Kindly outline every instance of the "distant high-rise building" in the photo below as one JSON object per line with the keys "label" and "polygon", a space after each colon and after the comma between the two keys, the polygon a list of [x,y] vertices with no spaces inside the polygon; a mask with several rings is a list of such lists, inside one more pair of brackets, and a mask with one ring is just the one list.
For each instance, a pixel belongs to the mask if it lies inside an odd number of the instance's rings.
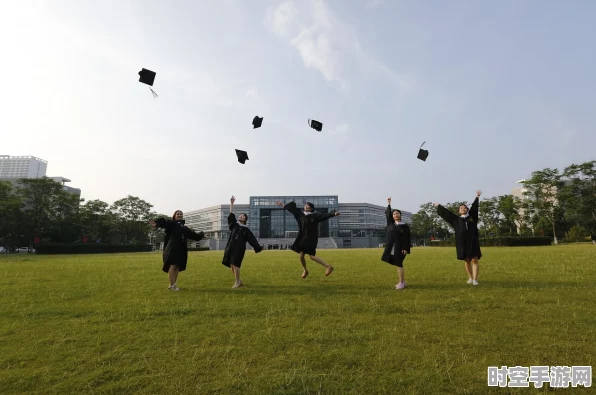
{"label": "distant high-rise building", "polygon": [[14,184],[18,184],[18,180],[22,179],[43,178],[45,177],[50,178],[62,185],[64,190],[72,194],[80,196],[82,190],[65,185],[65,183],[72,181],[63,177],[50,177],[46,176],[47,166],[48,162],[42,159],[32,156],[18,156],[0,155],[0,180],[8,181]]}
{"label": "distant high-rise building", "polygon": [[46,176],[47,164],[48,162],[39,158],[31,156],[18,156],[0,155],[0,178],[40,178]]}

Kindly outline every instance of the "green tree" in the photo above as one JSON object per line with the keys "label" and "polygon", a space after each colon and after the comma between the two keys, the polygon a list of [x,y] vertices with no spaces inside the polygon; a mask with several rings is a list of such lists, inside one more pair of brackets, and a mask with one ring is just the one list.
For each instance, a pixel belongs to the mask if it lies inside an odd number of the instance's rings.
{"label": "green tree", "polygon": [[568,239],[571,241],[578,242],[587,240],[585,239],[590,236],[590,232],[585,228],[580,225],[574,225],[570,230],[568,235]]}
{"label": "green tree", "polygon": [[412,216],[412,230],[420,237],[427,239],[432,235],[444,233],[442,230],[441,218],[437,215],[437,210],[430,201],[429,202],[421,205],[419,211]]}
{"label": "green tree", "polygon": [[22,202],[15,189],[11,183],[7,181],[0,181],[0,245],[3,245],[11,247],[16,247],[19,242],[19,237],[23,231],[23,222],[21,208]]}
{"label": "green tree", "polygon": [[117,219],[118,228],[125,242],[147,242],[149,238],[150,226],[148,222],[151,218],[152,213],[151,209],[153,205],[137,197],[129,195],[125,198],[119,200],[114,203],[111,208]]}
{"label": "green tree", "polygon": [[96,199],[85,202],[80,209],[80,217],[81,231],[84,236],[88,236],[92,240],[101,240],[108,243],[116,230],[115,214],[111,212],[109,203]]}
{"label": "green tree", "polygon": [[482,230],[484,233],[484,237],[488,237],[490,231],[495,231],[497,236],[499,235],[499,231],[500,213],[498,209],[498,203],[497,198],[493,197],[479,201],[479,220],[482,224]]}
{"label": "green tree", "polygon": [[591,229],[596,231],[596,160],[578,164],[572,164],[564,169],[562,176],[568,180],[565,185],[561,187],[560,196],[566,219],[576,225],[582,224]]}
{"label": "green tree", "polygon": [[503,195],[497,197],[496,202],[497,209],[502,217],[501,224],[508,229],[509,235],[515,235],[517,232],[516,227],[517,229],[516,223],[519,223],[520,217],[521,206],[520,205],[520,200],[509,194],[510,195]]}
{"label": "green tree", "polygon": [[49,178],[39,178],[35,179],[20,179],[17,189],[17,194],[20,198],[22,204],[21,209],[23,217],[23,236],[31,243],[35,236],[43,237],[56,236],[60,231],[55,228],[59,228],[64,231],[69,222],[75,219],[79,201],[78,196],[66,192],[61,184]]}
{"label": "green tree", "polygon": [[533,172],[531,178],[522,182],[527,190],[526,195],[530,197],[535,211],[539,216],[548,220],[552,228],[552,232],[554,244],[558,244],[556,232],[556,222],[558,215],[559,205],[558,194],[562,185],[561,181],[561,176],[557,169],[546,168],[542,170]]}

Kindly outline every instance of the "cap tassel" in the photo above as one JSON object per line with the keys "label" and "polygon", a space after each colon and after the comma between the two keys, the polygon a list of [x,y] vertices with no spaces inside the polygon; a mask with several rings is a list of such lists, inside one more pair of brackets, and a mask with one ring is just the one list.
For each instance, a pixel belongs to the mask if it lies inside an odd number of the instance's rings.
{"label": "cap tassel", "polygon": [[422,147],[425,143],[424,141],[420,147],[421,150],[422,148]]}
{"label": "cap tassel", "polygon": [[156,98],[159,96],[155,93],[157,92],[155,92],[150,88],[149,88],[152,93],[154,98]]}

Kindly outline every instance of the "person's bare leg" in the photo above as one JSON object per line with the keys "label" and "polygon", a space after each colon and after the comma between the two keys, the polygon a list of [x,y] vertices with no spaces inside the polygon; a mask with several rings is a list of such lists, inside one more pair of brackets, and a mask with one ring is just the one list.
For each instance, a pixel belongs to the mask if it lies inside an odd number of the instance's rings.
{"label": "person's bare leg", "polygon": [[234,289],[243,285],[241,280],[240,277],[240,267],[236,267],[235,265],[232,265],[234,271],[235,279],[236,280],[235,282]]}
{"label": "person's bare leg", "polygon": [[170,285],[170,288],[175,288],[176,286],[179,270],[177,265],[170,265],[168,273],[168,277]]}
{"label": "person's bare leg", "polygon": [[303,271],[302,278],[306,278],[307,277],[309,273],[306,266],[305,256],[304,252],[300,252],[299,254],[301,263],[303,267]]}
{"label": "person's bare leg", "polygon": [[468,281],[473,280],[472,268],[471,266],[470,259],[466,259],[464,260],[465,264],[465,269],[468,275]]}
{"label": "person's bare leg", "polygon": [[327,276],[331,274],[332,273],[334,269],[333,266],[330,265],[320,258],[312,255],[309,255],[310,259],[326,267],[325,275]]}
{"label": "person's bare leg", "polygon": [[473,257],[475,258],[472,258],[472,271],[473,277],[471,278],[475,281],[477,281],[478,280],[479,266],[478,258],[477,257]]}
{"label": "person's bare leg", "polygon": [[397,266],[398,277],[399,281],[397,282],[400,283],[405,284],[405,280],[404,269],[405,268]]}

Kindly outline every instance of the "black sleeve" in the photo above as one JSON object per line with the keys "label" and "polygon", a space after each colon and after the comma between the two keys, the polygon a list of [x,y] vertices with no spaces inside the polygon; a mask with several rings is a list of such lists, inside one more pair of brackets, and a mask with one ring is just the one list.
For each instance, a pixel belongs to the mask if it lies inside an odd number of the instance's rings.
{"label": "black sleeve", "polygon": [[233,227],[237,222],[236,218],[234,213],[230,213],[228,217],[228,225],[230,230],[232,230]]}
{"label": "black sleeve", "polygon": [[440,204],[437,208],[438,215],[451,225],[451,226],[455,228],[457,219],[458,217],[453,213],[452,212],[441,205]]}
{"label": "black sleeve", "polygon": [[255,253],[258,253],[262,251],[262,247],[259,244],[256,238],[250,229],[246,229],[248,230],[247,239],[248,243],[252,246],[255,251]]}
{"label": "black sleeve", "polygon": [[199,241],[205,237],[203,232],[202,231],[197,233],[193,231],[186,227],[185,228],[185,234],[187,239],[196,240],[194,241]]}
{"label": "black sleeve", "polygon": [[331,212],[324,214],[318,214],[315,220],[317,221],[315,222],[322,222],[331,218],[335,216],[336,210],[332,210]]}
{"label": "black sleeve", "polygon": [[387,224],[388,225],[392,224],[394,222],[392,217],[391,210],[391,205],[388,205],[386,210],[386,214]]}
{"label": "black sleeve", "polygon": [[405,228],[405,232],[406,246],[406,250],[408,254],[410,254],[411,242],[411,235],[410,230],[408,225],[406,223]]}
{"label": "black sleeve", "polygon": [[470,211],[469,209],[469,214],[474,220],[477,225],[478,222],[479,212],[479,199],[477,196],[471,206]]}
{"label": "black sleeve", "polygon": [[171,223],[171,221],[169,221],[162,217],[155,220],[153,221],[156,223],[156,227],[167,229]]}
{"label": "black sleeve", "polygon": [[297,207],[295,202],[293,201],[284,206],[284,209],[290,212],[298,222],[300,222],[301,212]]}

